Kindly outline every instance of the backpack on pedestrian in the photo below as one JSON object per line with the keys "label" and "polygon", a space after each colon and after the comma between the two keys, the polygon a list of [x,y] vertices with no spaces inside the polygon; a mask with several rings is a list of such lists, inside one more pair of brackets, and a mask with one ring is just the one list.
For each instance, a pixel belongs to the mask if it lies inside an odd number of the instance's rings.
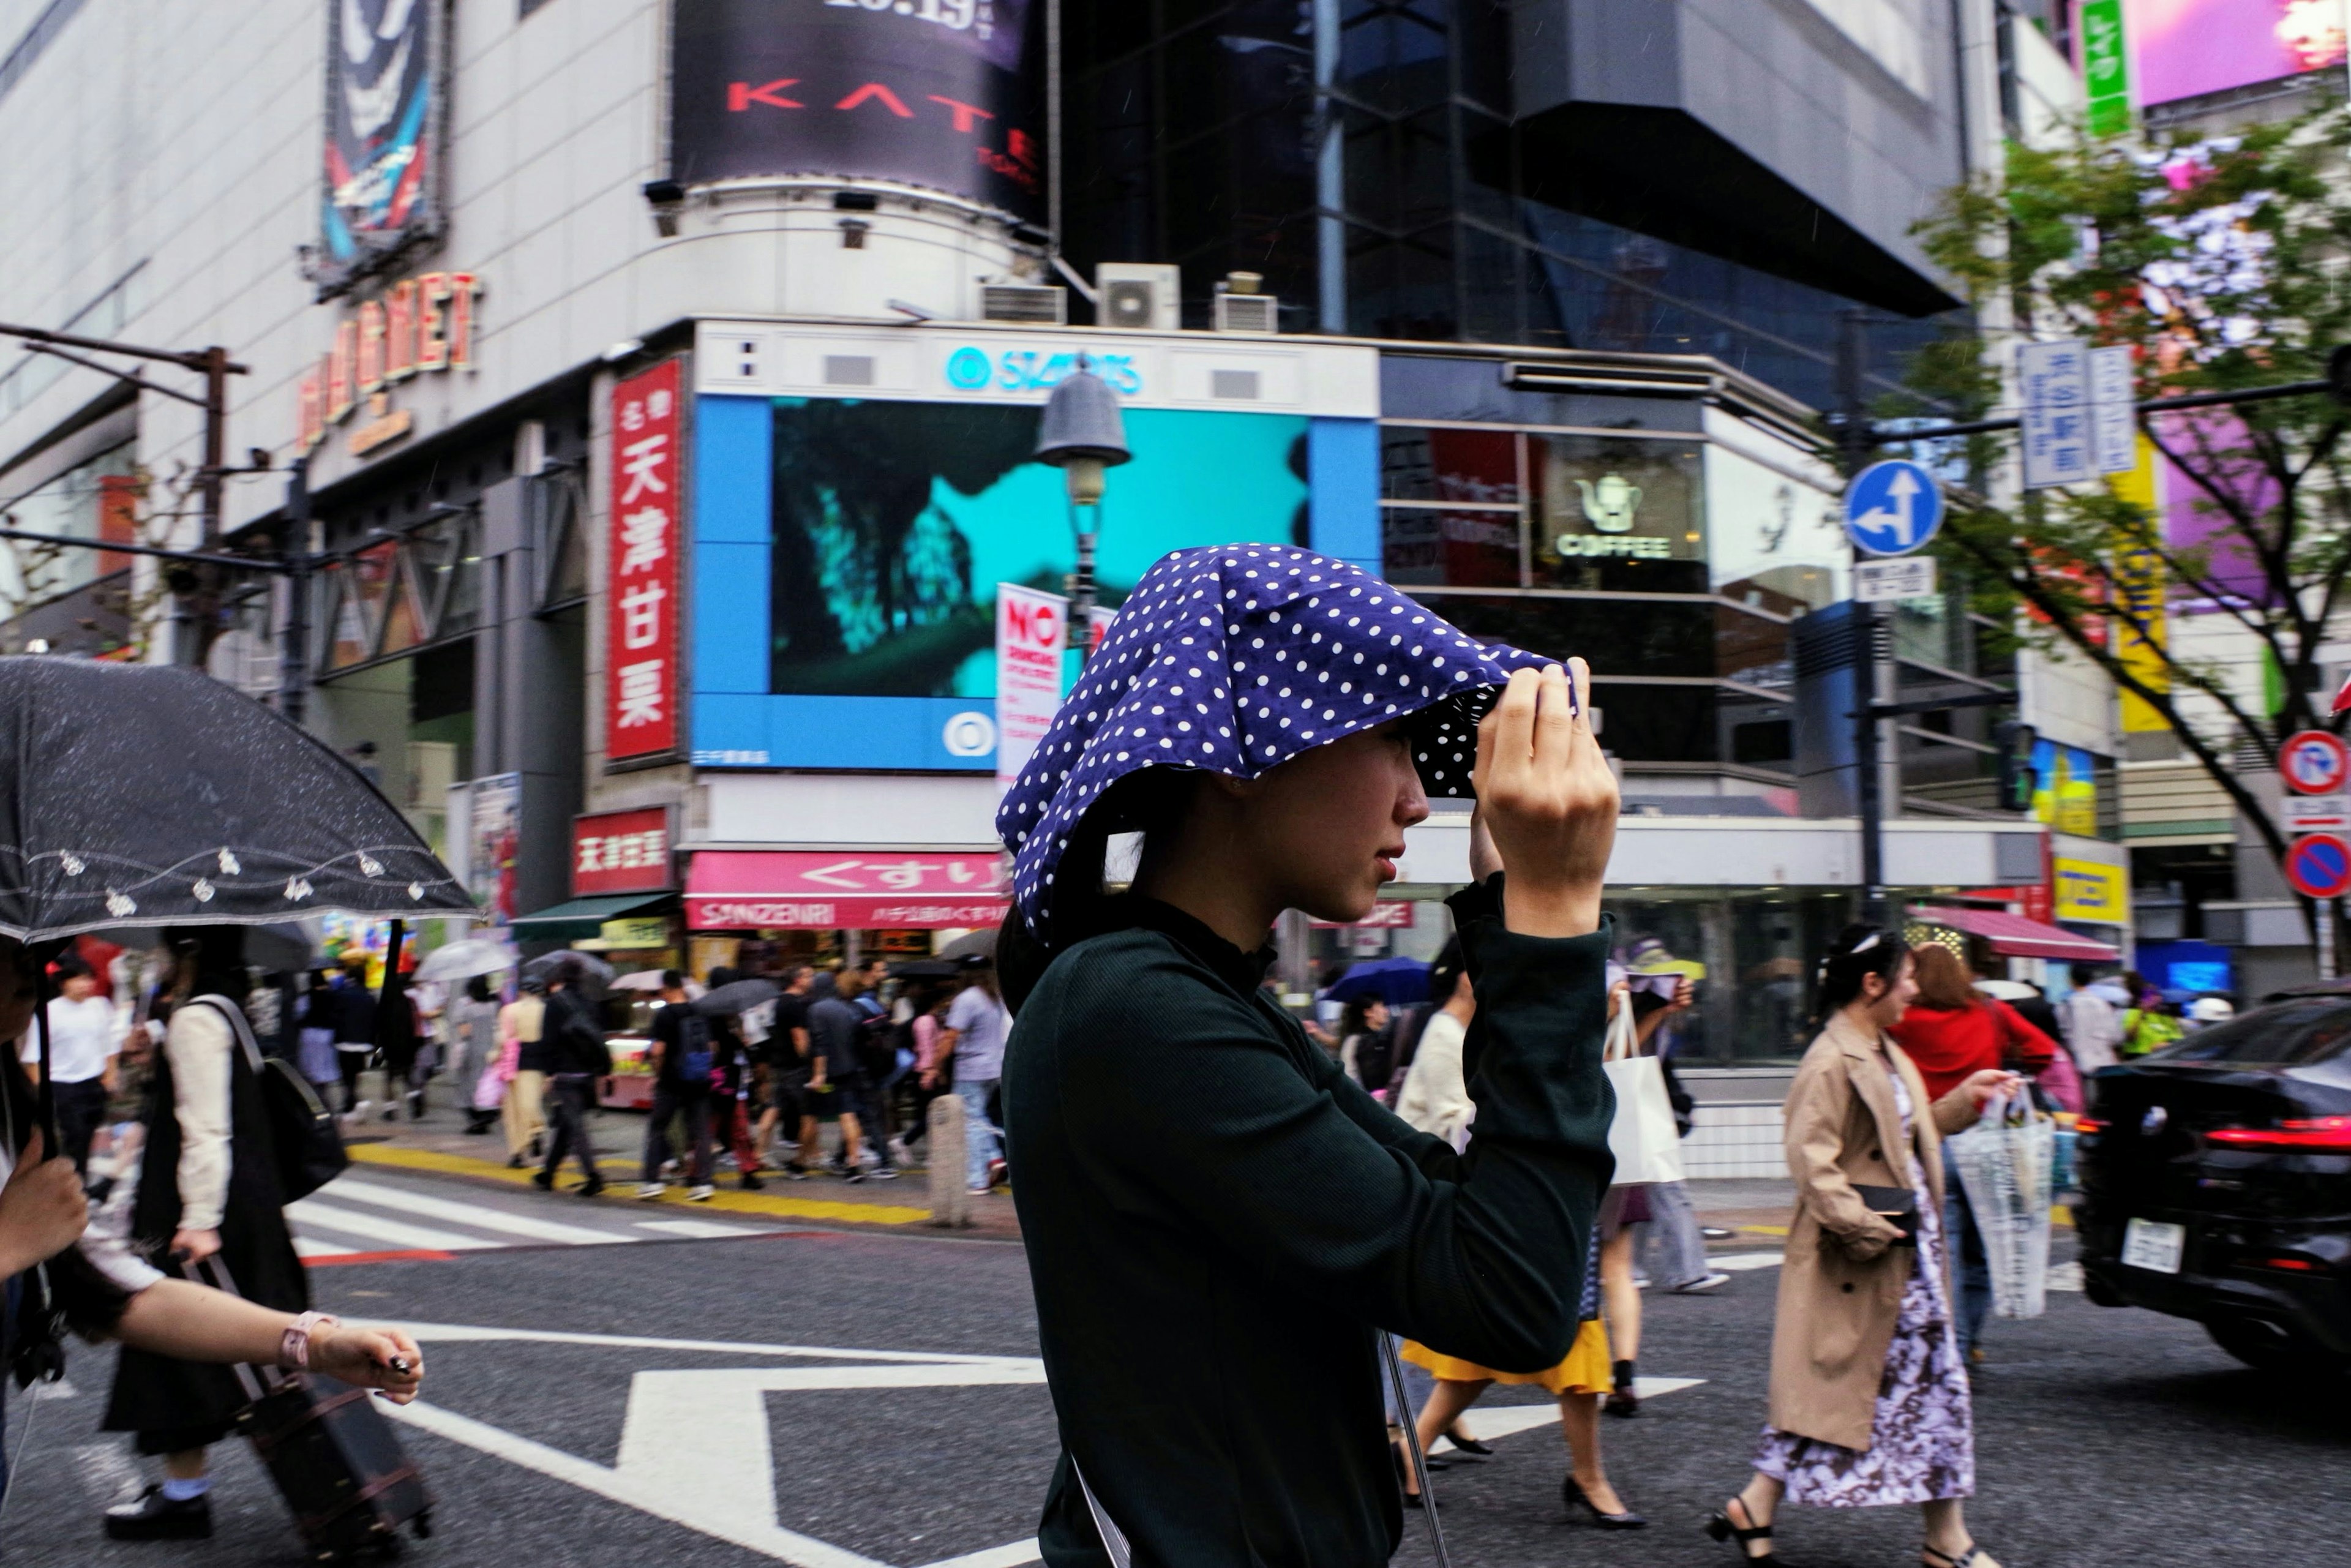
{"label": "backpack on pedestrian", "polygon": [[857,1030],[855,1051],[860,1070],[872,1085],[882,1085],[897,1071],[901,1050],[912,1051],[914,1043],[911,1021],[901,1023],[883,1014],[861,1019]]}

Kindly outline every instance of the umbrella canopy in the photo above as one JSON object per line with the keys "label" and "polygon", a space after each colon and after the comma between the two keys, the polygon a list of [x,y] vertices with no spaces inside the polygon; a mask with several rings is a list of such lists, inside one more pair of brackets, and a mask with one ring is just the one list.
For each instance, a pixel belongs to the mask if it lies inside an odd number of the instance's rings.
{"label": "umbrella canopy", "polygon": [[573,967],[585,982],[601,988],[610,987],[615,979],[615,972],[611,966],[591,954],[569,949],[563,949],[539,956],[523,964],[520,972],[524,978],[545,980],[560,967]]}
{"label": "umbrella canopy", "polygon": [[277,924],[329,908],[369,918],[478,917],[474,903],[396,809],[343,758],[277,714],[193,669],[15,655],[0,659],[0,935],[33,942],[118,926]]}
{"label": "umbrella canopy", "polygon": [[[615,990],[656,993],[662,990],[664,970],[643,970],[623,976],[612,982],[610,988]],[[685,977],[683,988],[689,1000],[696,999],[705,994],[705,988],[690,977]]]}
{"label": "umbrella canopy", "polygon": [[1428,1001],[1430,964],[1403,956],[1359,962],[1322,993],[1323,998],[1345,1003],[1365,995],[1376,996],[1393,1007]]}
{"label": "umbrella canopy", "polygon": [[934,956],[937,958],[953,962],[973,955],[994,959],[999,927],[991,926],[973,930],[947,944]]}
{"label": "umbrella canopy", "polygon": [[696,1011],[705,1016],[721,1017],[737,1015],[773,1000],[781,995],[781,988],[771,980],[755,977],[734,981],[708,991],[694,1004]]}
{"label": "umbrella canopy", "polygon": [[484,936],[450,942],[426,956],[411,977],[415,981],[452,981],[498,973],[517,967],[518,960],[514,951],[502,943]]}

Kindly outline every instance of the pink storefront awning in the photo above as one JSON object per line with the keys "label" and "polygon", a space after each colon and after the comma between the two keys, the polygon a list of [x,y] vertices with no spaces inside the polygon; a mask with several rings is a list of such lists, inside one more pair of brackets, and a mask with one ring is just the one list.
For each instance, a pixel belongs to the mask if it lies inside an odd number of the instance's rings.
{"label": "pink storefront awning", "polygon": [[1009,885],[1001,854],[967,853],[716,851],[693,854],[684,902],[688,929],[715,931],[773,929],[855,930],[977,927],[999,924],[1008,907]]}
{"label": "pink storefront awning", "polygon": [[1969,908],[1935,907],[1913,909],[1911,918],[1920,923],[1942,925],[1984,939],[1995,953],[2007,956],[2045,958],[2097,963],[2117,962],[2121,956],[2116,948],[2050,925],[2004,912]]}

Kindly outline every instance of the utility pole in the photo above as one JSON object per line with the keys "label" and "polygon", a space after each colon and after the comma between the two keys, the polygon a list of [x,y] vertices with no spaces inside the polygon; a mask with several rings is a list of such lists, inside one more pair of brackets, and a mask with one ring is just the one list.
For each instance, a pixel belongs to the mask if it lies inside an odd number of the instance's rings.
{"label": "utility pole", "polygon": [[306,721],[308,681],[309,607],[311,577],[310,508],[307,477],[308,456],[298,456],[290,465],[286,500],[287,519],[281,552],[286,565],[287,601],[282,639],[279,710],[282,716],[298,726]]}
{"label": "utility pole", "polygon": [[[1880,604],[1858,601],[1855,606],[1855,734],[1856,795],[1861,822],[1862,848],[1863,923],[1882,927],[1890,917],[1884,866],[1884,786],[1879,705],[1888,701],[1886,624]],[[1848,308],[1841,318],[1835,368],[1836,390],[1840,405],[1839,441],[1840,465],[1849,482],[1862,472],[1876,441],[1865,410],[1866,319],[1862,308]]]}

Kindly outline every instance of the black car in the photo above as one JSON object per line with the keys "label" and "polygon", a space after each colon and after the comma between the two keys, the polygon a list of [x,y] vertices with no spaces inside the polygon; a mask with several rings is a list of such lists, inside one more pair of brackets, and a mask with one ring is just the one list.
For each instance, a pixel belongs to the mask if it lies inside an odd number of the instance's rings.
{"label": "black car", "polygon": [[2086,1292],[2100,1306],[2137,1306],[2201,1322],[2224,1351],[2262,1369],[2337,1370],[2351,1366],[2351,996],[2298,995],[2197,1033],[2163,1051],[2095,1073],[2078,1145],[2079,1180],[2088,1201],[2076,1214]]}

